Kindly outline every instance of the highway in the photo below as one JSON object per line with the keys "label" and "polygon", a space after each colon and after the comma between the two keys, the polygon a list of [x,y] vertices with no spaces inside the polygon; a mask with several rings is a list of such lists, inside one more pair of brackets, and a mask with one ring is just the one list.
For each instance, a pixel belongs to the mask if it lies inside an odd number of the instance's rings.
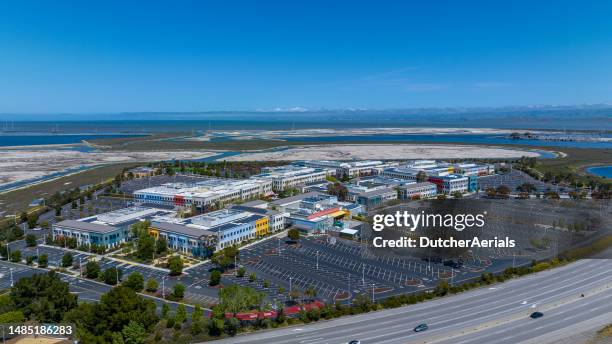
{"label": "highway", "polygon": [[[579,261],[566,266],[515,279],[499,284],[415,305],[314,323],[307,325],[299,325],[277,330],[269,330],[217,341],[216,343],[258,343],[343,344],[358,338],[362,344],[376,343],[387,344],[432,343],[458,344],[479,343],[541,343],[554,342],[561,338],[590,329],[600,328],[612,318],[612,261],[603,259]],[[413,328],[420,323],[428,323],[429,331],[414,333]],[[537,310],[544,313],[544,317],[532,320],[528,315]]]}

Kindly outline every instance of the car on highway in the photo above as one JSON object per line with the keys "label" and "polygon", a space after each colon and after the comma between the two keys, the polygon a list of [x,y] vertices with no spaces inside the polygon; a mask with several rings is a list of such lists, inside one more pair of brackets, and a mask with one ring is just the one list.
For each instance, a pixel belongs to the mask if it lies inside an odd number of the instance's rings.
{"label": "car on highway", "polygon": [[538,318],[543,317],[544,314],[541,312],[536,311],[536,312],[531,313],[530,317],[533,319],[537,319]]}
{"label": "car on highway", "polygon": [[360,344],[362,343],[358,340],[352,340],[347,343],[349,344]]}
{"label": "car on highway", "polygon": [[428,325],[423,323],[424,324],[420,324],[414,328],[414,332],[422,332],[427,330],[428,329]]}

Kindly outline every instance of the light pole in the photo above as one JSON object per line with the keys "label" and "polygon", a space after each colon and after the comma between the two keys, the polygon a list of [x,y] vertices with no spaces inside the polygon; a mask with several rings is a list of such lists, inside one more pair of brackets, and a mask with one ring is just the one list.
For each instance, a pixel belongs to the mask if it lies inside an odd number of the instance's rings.
{"label": "light pole", "polygon": [[375,300],[374,295],[374,289],[375,285],[373,282],[372,287],[372,301],[374,304]]}
{"label": "light pole", "polygon": [[366,264],[362,263],[362,284],[365,288],[365,265]]}
{"label": "light pole", "polygon": [[117,286],[119,284],[118,267],[115,267],[116,273],[116,282]]}
{"label": "light pole", "polygon": [[289,292],[290,300],[292,300],[292,277],[289,277]]}
{"label": "light pole", "polygon": [[8,241],[6,245],[7,249],[7,261],[11,260],[10,259],[10,250]]}
{"label": "light pole", "polygon": [[82,262],[82,257],[79,257],[79,261],[80,275],[81,279],[83,277]]}
{"label": "light pole", "polygon": [[162,298],[165,299],[165,277],[166,279],[165,275],[162,279]]}
{"label": "light pole", "polygon": [[13,268],[10,268],[10,274],[11,284],[10,284],[12,288],[14,286],[13,273]]}
{"label": "light pole", "polygon": [[316,254],[316,270],[320,269],[319,268],[319,252],[317,249]]}

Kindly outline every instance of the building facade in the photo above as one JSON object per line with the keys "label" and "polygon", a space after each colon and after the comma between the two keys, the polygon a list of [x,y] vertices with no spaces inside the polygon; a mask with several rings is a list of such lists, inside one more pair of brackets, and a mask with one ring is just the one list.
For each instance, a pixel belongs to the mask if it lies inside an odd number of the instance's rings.
{"label": "building facade", "polygon": [[420,183],[416,183],[403,185],[399,187],[398,195],[400,199],[404,200],[417,199],[423,199],[436,197],[437,193],[437,185],[433,183],[427,182]]}
{"label": "building facade", "polygon": [[285,165],[287,166],[271,167],[262,168],[262,173],[251,177],[253,179],[257,179],[270,181],[272,184],[272,189],[276,191],[283,191],[292,188],[297,187],[302,184],[318,181],[324,181],[328,174],[328,172],[322,169],[291,165]]}
{"label": "building facade", "polygon": [[235,200],[246,200],[256,198],[260,196],[269,195],[272,191],[272,181],[263,179],[253,179],[253,178],[241,180],[235,179],[227,179],[211,178],[203,181],[191,184],[181,183],[168,183],[160,186],[138,190],[134,192],[134,198],[137,203],[167,206],[182,207],[191,207],[192,205],[203,209],[210,205],[216,205],[228,203]]}

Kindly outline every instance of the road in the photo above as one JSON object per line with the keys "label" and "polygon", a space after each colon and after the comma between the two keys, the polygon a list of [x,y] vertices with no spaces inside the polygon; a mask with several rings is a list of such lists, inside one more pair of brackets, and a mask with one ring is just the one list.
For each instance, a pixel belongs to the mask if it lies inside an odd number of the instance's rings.
{"label": "road", "polygon": [[[516,279],[490,287],[483,288],[415,305],[343,318],[306,325],[300,325],[278,330],[264,331],[218,341],[216,343],[258,343],[343,344],[358,338],[364,344],[451,343],[455,344],[482,343],[517,343],[526,342],[539,343],[554,342],[558,339],[587,329],[600,327],[612,317],[612,261],[603,259],[581,260],[569,265]],[[428,323],[429,330],[419,333],[413,332],[413,327],[421,323]],[[531,320],[528,315],[537,310],[543,312],[545,317]]]}

